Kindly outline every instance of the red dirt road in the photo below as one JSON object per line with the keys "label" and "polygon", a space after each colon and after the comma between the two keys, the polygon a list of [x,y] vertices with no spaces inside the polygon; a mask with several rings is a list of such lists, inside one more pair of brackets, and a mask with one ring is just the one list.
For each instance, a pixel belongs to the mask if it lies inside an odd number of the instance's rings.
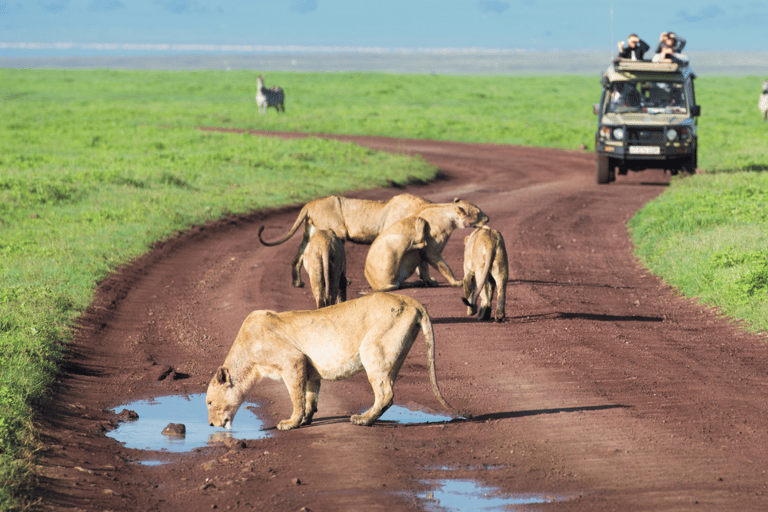
{"label": "red dirt road", "polygon": [[[45,445],[39,459],[40,478],[33,495],[40,510],[137,510],[406,511],[428,509],[426,494],[438,479],[470,479],[505,493],[552,496],[558,500],[525,509],[582,511],[635,510],[768,510],[768,353],[763,339],[740,331],[708,309],[680,297],[636,263],[624,224],[642,205],[663,191],[668,179],[661,171],[643,171],[606,186],[595,185],[592,153],[487,145],[339,136],[378,149],[420,154],[440,168],[447,178],[427,185],[348,194],[355,197],[385,199],[404,190],[440,202],[459,196],[480,206],[505,238],[511,265],[504,323],[480,323],[465,317],[459,291],[432,270],[441,287],[404,291],[427,306],[435,327],[438,381],[448,402],[477,416],[474,421],[400,425],[385,421],[365,428],[349,424],[348,417],[369,407],[373,397],[364,373],[344,382],[324,382],[314,425],[287,432],[270,431],[270,438],[212,446],[181,455],[166,455],[169,464],[147,466],[132,462],[147,456],[104,436],[118,421],[109,409],[133,400],[170,394],[203,393],[214,370],[221,364],[245,316],[254,309],[313,309],[310,289],[291,287],[289,264],[299,242],[298,235],[282,246],[267,248],[257,243],[256,230],[266,224],[265,238],[275,239],[293,224],[297,208],[234,218],[201,227],[162,244],[100,285],[97,303],[83,316],[54,403],[41,424]],[[395,385],[395,403],[443,412],[428,386],[424,345],[419,335]],[[265,381],[253,390],[269,428],[290,415],[290,402],[282,382]],[[350,299],[369,290],[362,269],[368,247],[346,243]],[[443,253],[458,278],[462,275],[463,239],[470,231],[458,230]],[[162,381],[157,378],[168,365],[176,372]]]}

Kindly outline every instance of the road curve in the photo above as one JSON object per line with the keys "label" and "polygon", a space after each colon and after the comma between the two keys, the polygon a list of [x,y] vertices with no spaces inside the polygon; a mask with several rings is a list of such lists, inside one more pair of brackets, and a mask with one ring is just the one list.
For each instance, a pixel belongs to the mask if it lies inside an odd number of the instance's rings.
{"label": "road curve", "polygon": [[[529,507],[544,510],[765,510],[768,457],[768,358],[763,340],[740,331],[713,311],[681,297],[637,263],[624,224],[642,205],[663,191],[669,180],[662,171],[647,171],[620,178],[612,185],[596,186],[592,153],[495,145],[344,136],[332,136],[377,149],[419,154],[440,168],[445,178],[429,184],[349,193],[354,197],[384,199],[404,190],[441,203],[458,196],[479,205],[505,238],[511,266],[504,323],[479,323],[465,316],[459,289],[446,286],[404,291],[427,306],[435,327],[438,381],[448,402],[473,414],[476,420],[418,424],[379,422],[370,428],[350,425],[348,417],[369,407],[373,398],[365,375],[323,385],[314,425],[288,432],[270,430],[267,439],[233,441],[181,455],[154,454],[168,463],[152,467],[131,462],[146,456],[104,436],[119,421],[109,409],[132,400],[163,395],[201,393],[228,350],[243,319],[253,309],[313,309],[311,290],[291,287],[289,263],[298,245],[298,236],[279,247],[260,246],[255,233],[264,224],[266,238],[275,238],[291,226],[297,207],[230,218],[194,229],[162,244],[100,284],[96,303],[82,317],[63,373],[56,383],[54,402],[40,423],[42,445],[33,497],[43,510],[220,510],[405,511],[425,509],[438,480],[467,478],[505,496],[544,496],[552,502]],[[418,338],[395,384],[395,404],[443,412],[428,384],[423,343]],[[253,390],[263,418],[270,428],[290,413],[290,402],[282,382],[265,381]],[[348,243],[349,298],[369,291],[362,273],[367,247]],[[464,229],[451,238],[443,254],[457,276],[461,276]],[[253,133],[257,136],[297,136]]]}

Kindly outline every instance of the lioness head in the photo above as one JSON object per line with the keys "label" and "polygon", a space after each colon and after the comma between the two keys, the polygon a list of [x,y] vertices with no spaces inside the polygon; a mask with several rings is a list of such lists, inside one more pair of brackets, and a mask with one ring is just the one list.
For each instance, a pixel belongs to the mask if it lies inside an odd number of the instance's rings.
{"label": "lioness head", "polygon": [[481,227],[489,222],[489,217],[477,206],[469,202],[455,198],[454,202],[462,222],[461,228],[476,227]]}
{"label": "lioness head", "polygon": [[206,400],[209,425],[217,427],[224,427],[230,430],[233,419],[243,400],[243,394],[233,385],[230,373],[227,367],[221,366],[216,372],[211,380],[207,391]]}

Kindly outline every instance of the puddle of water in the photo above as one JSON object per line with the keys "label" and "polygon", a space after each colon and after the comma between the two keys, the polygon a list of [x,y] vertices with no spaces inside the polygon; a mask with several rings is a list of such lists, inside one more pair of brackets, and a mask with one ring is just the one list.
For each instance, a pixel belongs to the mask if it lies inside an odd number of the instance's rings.
{"label": "puddle of water", "polygon": [[167,461],[155,460],[140,460],[142,461],[137,461],[139,464],[147,466],[158,466],[167,463]]}
{"label": "puddle of water", "polygon": [[402,424],[413,424],[439,422],[447,422],[453,419],[452,417],[438,414],[430,413],[416,409],[408,408],[401,406],[393,405],[377,420],[396,422]]}
{"label": "puddle of water", "polygon": [[556,502],[561,499],[551,496],[527,494],[508,494],[493,488],[485,487],[472,480],[452,480],[448,479],[432,481],[436,486],[435,490],[417,493],[417,497],[424,500],[425,510],[434,511],[449,512],[506,510],[517,505],[527,505]]}
{"label": "puddle of water", "polygon": [[[243,439],[259,439],[267,437],[267,433],[263,431],[263,423],[252,410],[257,408],[243,403],[234,421],[232,430],[214,428],[208,424],[205,394],[195,394],[186,396],[175,395],[156,398],[155,400],[142,400],[117,407],[113,409],[117,414],[124,409],[134,410],[139,416],[138,420],[121,422],[118,428],[108,432],[107,436],[114,438],[128,448],[144,450],[161,450],[171,452],[185,452],[230,438]],[[186,432],[184,436],[170,436],[162,434],[163,429],[170,423],[185,424]]]}

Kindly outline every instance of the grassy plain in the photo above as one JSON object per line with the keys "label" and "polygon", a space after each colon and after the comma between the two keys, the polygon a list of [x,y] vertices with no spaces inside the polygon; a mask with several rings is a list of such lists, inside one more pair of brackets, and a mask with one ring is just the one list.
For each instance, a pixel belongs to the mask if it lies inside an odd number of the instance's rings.
{"label": "grassy plain", "polygon": [[[196,126],[375,135],[489,142],[576,149],[581,143],[592,149],[595,125],[590,105],[599,99],[599,77],[477,77],[359,73],[266,73],[267,85],[280,84],[286,91],[286,114],[259,116],[254,103],[255,72],[192,71],[34,70],[0,69],[0,418],[0,508],[22,506],[23,488],[29,477],[29,454],[36,448],[33,418],[45,401],[76,317],[87,307],[100,278],[146,251],[154,243],[190,226],[226,215],[261,209],[361,187],[432,176],[436,170],[421,161],[319,139],[287,141],[238,134],[198,132]],[[736,174],[708,174],[677,182],[662,197],[642,210],[631,226],[643,260],[686,293],[723,306],[728,313],[749,319],[755,329],[765,330],[768,256],[765,173],[752,172]],[[700,122],[700,166],[709,171],[762,171],[768,168],[767,130],[756,108],[760,79],[703,77],[697,80],[698,100],[704,110]],[[675,280],[684,275],[704,288],[687,288]],[[294,176],[301,176],[303,188],[296,188]],[[668,271],[658,263],[673,261]]]}
{"label": "grassy plain", "polygon": [[768,172],[752,173],[723,173],[673,181],[671,188],[660,197],[644,206],[629,223],[640,259],[655,273],[680,290],[686,296],[699,298],[701,302],[719,307],[727,315],[748,321],[747,330],[768,332]]}

